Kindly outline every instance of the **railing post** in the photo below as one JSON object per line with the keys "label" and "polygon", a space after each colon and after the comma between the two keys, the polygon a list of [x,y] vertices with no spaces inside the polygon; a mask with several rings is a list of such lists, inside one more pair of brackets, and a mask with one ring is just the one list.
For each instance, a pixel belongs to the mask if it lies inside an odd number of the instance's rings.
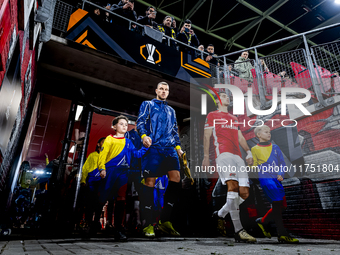
{"label": "railing post", "polygon": [[[254,48],[255,54],[255,62],[254,67],[255,65],[256,78],[258,86],[259,93],[261,105],[261,109],[264,109],[266,106],[266,100],[265,96],[264,89],[261,78],[260,77],[261,74],[258,67],[258,61],[259,61],[257,52],[257,48]],[[253,95],[249,95],[247,96],[251,96]]]}
{"label": "railing post", "polygon": [[84,10],[85,5],[85,1],[83,0],[82,3],[82,9]]}
{"label": "railing post", "polygon": [[221,84],[220,81],[219,68],[217,64],[216,66],[216,72],[217,80],[218,84]]}
{"label": "railing post", "polygon": [[[226,61],[226,57],[223,57],[224,66],[223,70],[224,78],[224,84],[230,84],[229,69],[228,69],[227,68]],[[227,74],[227,69],[228,71],[228,72]]]}
{"label": "railing post", "polygon": [[[88,110],[87,116],[84,116],[82,117],[84,118],[86,117],[86,127],[84,141],[81,152],[80,157],[79,169],[78,176],[76,183],[76,189],[74,201],[73,206],[73,211],[77,210],[76,209],[77,201],[80,188],[80,182],[82,174],[83,166],[86,160],[86,151],[88,146],[90,130],[91,128],[93,113],[93,108],[89,106],[87,106]],[[74,154],[76,153],[75,151]]]}
{"label": "railing post", "polygon": [[312,83],[314,90],[315,93],[319,102],[322,106],[327,106],[327,104],[324,100],[320,89],[320,83],[317,82],[317,79],[315,71],[313,67],[313,62],[311,58],[311,55],[308,44],[305,34],[301,35],[303,36],[304,46],[305,44],[306,56],[305,54],[306,59],[307,67],[309,71]]}

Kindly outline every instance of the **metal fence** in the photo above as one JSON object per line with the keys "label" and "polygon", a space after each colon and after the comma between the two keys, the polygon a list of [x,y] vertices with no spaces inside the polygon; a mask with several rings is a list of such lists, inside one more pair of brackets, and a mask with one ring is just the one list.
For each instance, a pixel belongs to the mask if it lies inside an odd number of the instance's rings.
{"label": "metal fence", "polygon": [[311,47],[311,51],[314,63],[315,64],[314,69],[316,70],[316,74],[319,81],[322,85],[322,92],[327,95],[337,94],[340,93],[340,79],[339,75],[340,67],[340,41],[334,41],[336,42],[327,43]]}
{"label": "metal fence", "polygon": [[271,96],[275,86],[277,89],[278,93],[280,93],[282,87],[298,87],[307,89],[311,91],[312,95],[315,95],[315,93],[309,71],[307,67],[306,57],[306,53],[304,49],[300,49],[291,51],[260,58],[258,64],[260,71],[259,75],[260,75],[265,95],[267,96]]}
{"label": "metal fence", "polygon": [[57,0],[55,7],[53,22],[52,28],[62,32],[66,32],[68,27],[69,19],[71,15],[74,10],[74,7],[71,5],[61,1]]}

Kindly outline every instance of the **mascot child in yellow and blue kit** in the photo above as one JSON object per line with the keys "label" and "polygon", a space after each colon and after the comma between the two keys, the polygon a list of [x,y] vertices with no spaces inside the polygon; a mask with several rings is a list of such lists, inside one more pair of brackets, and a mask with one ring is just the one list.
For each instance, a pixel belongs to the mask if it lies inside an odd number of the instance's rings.
{"label": "mascot child in yellow and blue kit", "polygon": [[256,220],[257,223],[266,237],[271,238],[271,234],[265,228],[268,223],[272,220],[274,220],[277,228],[278,238],[278,242],[294,243],[298,243],[299,240],[290,236],[283,225],[282,215],[282,211],[286,209],[287,205],[284,189],[281,183],[283,179],[283,167],[286,166],[283,155],[278,145],[270,143],[271,137],[270,128],[265,125],[256,127],[254,131],[256,136],[260,142],[251,149],[254,161],[254,166],[257,166],[258,170],[260,184],[265,195],[273,207],[267,212],[265,216]]}
{"label": "mascot child in yellow and blue kit", "polygon": [[[101,178],[100,173],[98,169],[98,163],[99,155],[100,151],[106,137],[103,137],[98,140],[96,147],[96,149],[94,152],[90,153],[86,161],[83,166],[82,173],[81,182],[80,180],[82,186],[87,187],[88,191],[86,216],[86,220],[89,225],[90,223],[90,232],[94,234],[101,229],[101,225],[99,221],[100,219],[102,208],[98,202],[98,190],[100,183]],[[95,213],[94,221],[92,221],[93,213]]]}
{"label": "mascot child in yellow and blue kit", "polygon": [[122,115],[115,118],[112,123],[113,128],[116,132],[116,135],[112,136],[112,135],[107,136],[99,154],[98,167],[102,181],[99,188],[99,201],[103,206],[107,200],[115,199],[114,219],[115,233],[115,238],[119,240],[127,240],[126,236],[123,233],[123,229],[122,224],[124,220],[126,194],[128,178],[128,171],[132,156],[136,158],[141,158],[148,149],[143,147],[139,150],[137,150],[131,141],[124,136],[128,128],[128,119]]}

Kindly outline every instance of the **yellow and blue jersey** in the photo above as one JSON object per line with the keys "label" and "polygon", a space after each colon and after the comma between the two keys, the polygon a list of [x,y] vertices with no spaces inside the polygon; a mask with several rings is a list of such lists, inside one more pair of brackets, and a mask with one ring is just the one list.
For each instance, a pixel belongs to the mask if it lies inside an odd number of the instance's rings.
{"label": "yellow and blue jersey", "polygon": [[254,161],[253,165],[258,167],[259,171],[259,181],[265,195],[270,202],[279,201],[283,200],[284,195],[285,197],[284,189],[280,181],[277,180],[277,176],[280,175],[283,177],[283,167],[286,166],[283,155],[279,147],[275,144],[267,142],[268,143],[260,143],[251,149]]}
{"label": "yellow and blue jersey", "polygon": [[279,147],[275,144],[270,143],[260,143],[255,146],[251,149],[254,161],[253,165],[258,167],[259,171],[259,178],[277,178],[277,175],[281,175],[283,178],[283,168],[286,166],[283,155]]}
{"label": "yellow and blue jersey", "polygon": [[129,168],[132,156],[136,158],[141,158],[147,150],[147,148],[143,147],[138,151],[133,144],[130,139],[123,137],[114,137],[110,135],[106,137],[106,138],[100,152],[99,156],[98,165],[98,169],[105,169],[105,171],[107,167],[124,167]]}
{"label": "yellow and blue jersey", "polygon": [[92,173],[96,168],[97,170],[98,163],[99,153],[95,151],[95,152],[90,153],[86,161],[83,166],[82,171],[81,183],[86,183],[86,179],[90,173]]}

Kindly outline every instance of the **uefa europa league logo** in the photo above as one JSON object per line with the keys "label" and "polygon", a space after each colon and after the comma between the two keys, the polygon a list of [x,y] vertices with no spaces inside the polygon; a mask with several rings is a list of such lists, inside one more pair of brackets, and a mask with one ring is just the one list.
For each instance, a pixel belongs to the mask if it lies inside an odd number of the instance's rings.
{"label": "uefa europa league logo", "polygon": [[155,64],[154,58],[153,57],[156,47],[154,45],[150,44],[146,44],[146,46],[148,54],[147,62],[154,64]]}

